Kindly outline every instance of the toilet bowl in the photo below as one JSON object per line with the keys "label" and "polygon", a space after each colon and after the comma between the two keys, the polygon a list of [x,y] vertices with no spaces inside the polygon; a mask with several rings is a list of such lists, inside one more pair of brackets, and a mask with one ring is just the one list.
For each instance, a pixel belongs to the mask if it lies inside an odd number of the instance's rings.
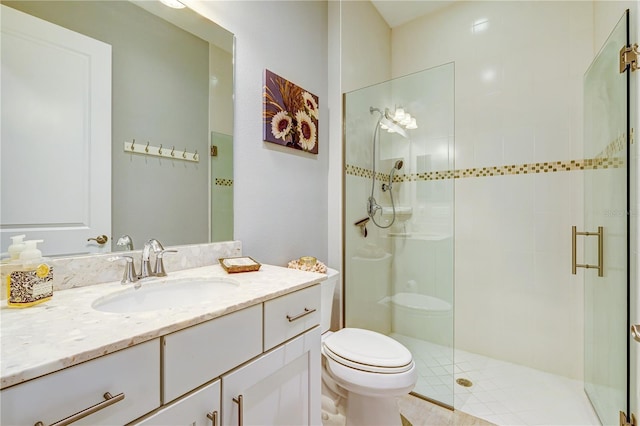
{"label": "toilet bowl", "polygon": [[[356,328],[345,328],[335,332],[328,331],[330,324],[323,319],[322,325],[323,391],[331,394],[334,399],[344,406],[346,425],[402,425],[396,397],[408,394],[414,387],[417,380],[417,370],[410,351],[400,343],[389,337],[374,331]],[[322,297],[321,306],[324,316],[330,311],[335,285],[339,278],[339,272],[332,270],[327,270],[329,277],[322,285]]]}

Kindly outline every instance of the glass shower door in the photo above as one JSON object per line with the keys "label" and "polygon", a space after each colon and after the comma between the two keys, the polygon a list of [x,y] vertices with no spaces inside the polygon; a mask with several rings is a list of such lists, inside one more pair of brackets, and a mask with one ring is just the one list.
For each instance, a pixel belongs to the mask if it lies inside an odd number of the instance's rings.
{"label": "glass shower door", "polygon": [[[394,338],[410,350],[418,368],[418,380],[414,390],[415,395],[452,407],[454,403],[454,349],[453,345],[454,305],[454,115],[455,107],[454,84],[455,71],[453,62],[356,90],[344,95],[345,174],[344,179],[344,310],[345,326],[372,330]],[[392,121],[401,110],[405,120],[409,113],[415,122],[400,131]],[[369,210],[369,199],[379,206],[376,210]]]}
{"label": "glass shower door", "polygon": [[584,281],[585,347],[585,390],[602,423],[606,425],[619,424],[619,412],[627,410],[628,352],[628,267],[628,155],[628,72],[621,73],[619,67],[619,53],[621,48],[627,45],[628,22],[627,13],[616,26],[600,52],[585,74],[584,81],[584,146],[585,169],[584,180],[584,231],[578,233],[584,248],[581,263],[601,268],[583,270]]}

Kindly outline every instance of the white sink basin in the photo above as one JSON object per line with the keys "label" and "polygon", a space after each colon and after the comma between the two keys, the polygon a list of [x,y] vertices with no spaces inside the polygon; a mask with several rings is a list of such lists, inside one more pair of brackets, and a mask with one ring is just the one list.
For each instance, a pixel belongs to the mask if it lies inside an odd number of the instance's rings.
{"label": "white sink basin", "polygon": [[132,283],[126,290],[96,299],[92,304],[93,308],[99,311],[115,313],[125,313],[149,311],[203,304],[237,291],[239,283],[232,279],[220,277],[212,278],[191,278],[167,280],[156,280],[141,281],[141,286],[135,289]]}

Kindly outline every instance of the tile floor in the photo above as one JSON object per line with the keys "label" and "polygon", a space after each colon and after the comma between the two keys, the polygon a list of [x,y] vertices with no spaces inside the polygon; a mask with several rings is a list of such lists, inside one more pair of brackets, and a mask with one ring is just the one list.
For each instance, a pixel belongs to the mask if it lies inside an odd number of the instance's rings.
{"label": "tile floor", "polygon": [[457,410],[450,410],[411,395],[406,395],[398,400],[400,411],[407,421],[413,426],[456,426],[460,425],[469,426],[494,426],[494,424],[487,421],[469,415]]}
{"label": "tile floor", "polygon": [[[402,426],[457,426],[461,425],[468,426],[495,426],[494,424],[459,411],[450,410],[411,395],[406,395],[398,399],[398,404],[400,412],[403,418],[398,419]],[[334,413],[332,408],[326,407],[326,401],[323,401],[322,420],[323,426],[345,426],[345,419],[343,410],[339,408]]]}
{"label": "tile floor", "polygon": [[[577,381],[537,370],[455,349],[455,366],[452,360],[453,349],[395,334],[391,335],[410,349],[418,366],[420,375],[415,392],[455,407],[456,411],[460,411],[498,425],[574,425],[587,426],[600,424],[583,390],[582,382]],[[470,387],[464,387],[454,383],[451,377],[453,371],[453,379],[466,378],[474,384]]]}

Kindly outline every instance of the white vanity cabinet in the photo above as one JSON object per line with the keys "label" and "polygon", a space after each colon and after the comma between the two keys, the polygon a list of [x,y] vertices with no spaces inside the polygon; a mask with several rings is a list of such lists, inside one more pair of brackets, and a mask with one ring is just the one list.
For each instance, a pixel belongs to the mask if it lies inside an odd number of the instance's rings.
{"label": "white vanity cabinet", "polygon": [[[81,418],[73,425],[107,425],[124,424],[160,406],[160,356],[159,339],[155,339],[18,385],[0,391],[0,399],[2,406],[0,421],[1,425],[35,425],[39,422],[45,425],[49,425],[79,413],[85,414],[89,408],[96,409],[94,413]],[[104,396],[110,394],[110,401]]]}
{"label": "white vanity cabinet", "polygon": [[141,426],[176,425],[203,426],[220,426],[220,380],[217,380],[181,398],[168,406],[164,407],[154,414],[135,424]]}
{"label": "white vanity cabinet", "polygon": [[166,404],[178,397],[217,377],[256,356],[262,353],[262,304],[258,304],[171,334],[163,336],[163,403]]}
{"label": "white vanity cabinet", "polygon": [[222,424],[227,426],[272,425],[321,425],[320,400],[320,328],[317,326],[311,330],[263,355],[238,369],[227,374],[222,377],[223,390],[222,395]]}
{"label": "white vanity cabinet", "polygon": [[[162,336],[146,342],[4,389],[0,393],[1,410],[0,425],[50,425],[56,422],[93,425],[183,425],[206,426],[233,425],[321,425],[320,404],[320,285],[304,288]],[[81,413],[72,421],[67,417]]]}
{"label": "white vanity cabinet", "polygon": [[321,425],[320,400],[320,373],[321,369],[319,313],[320,305],[320,287],[316,285],[272,300],[264,303],[264,334],[265,354],[222,377],[222,425]]}

